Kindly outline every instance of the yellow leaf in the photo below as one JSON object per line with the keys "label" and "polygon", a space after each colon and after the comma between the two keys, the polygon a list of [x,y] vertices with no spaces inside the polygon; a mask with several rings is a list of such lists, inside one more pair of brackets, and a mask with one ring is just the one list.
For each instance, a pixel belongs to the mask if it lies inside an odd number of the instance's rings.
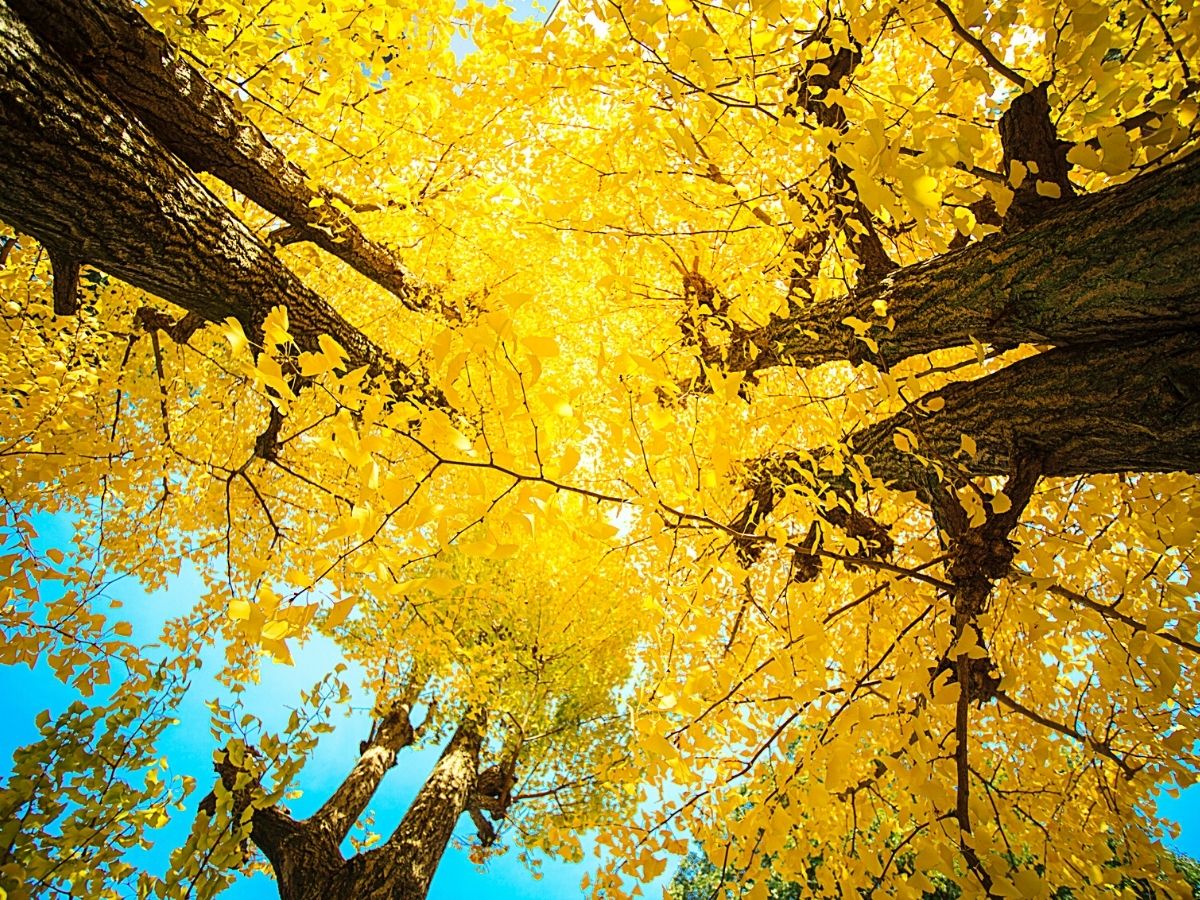
{"label": "yellow leaf", "polygon": [[329,627],[337,627],[342,623],[353,609],[357,602],[357,598],[353,597],[349,597],[335,603],[330,609],[325,618],[325,625]]}
{"label": "yellow leaf", "polygon": [[990,504],[994,513],[999,514],[1009,511],[1012,507],[1012,500],[1003,492],[996,492],[991,499]]}
{"label": "yellow leaf", "polygon": [[913,452],[917,447],[918,442],[916,436],[911,430],[904,428],[898,428],[893,435],[893,441],[896,448],[902,452]]}
{"label": "yellow leaf", "polygon": [[561,477],[568,475],[575,469],[580,461],[581,457],[580,453],[576,447],[569,446],[564,449],[558,463],[558,476]]}
{"label": "yellow leaf", "polygon": [[961,438],[960,452],[968,455],[974,459],[977,455],[977,445],[975,439],[967,435],[963,434]]}
{"label": "yellow leaf", "polygon": [[423,586],[427,590],[431,593],[437,595],[445,595],[455,588],[459,586],[460,582],[452,577],[441,575],[435,575],[426,579]]}
{"label": "yellow leaf", "polygon": [[1008,179],[1009,183],[1014,189],[1020,188],[1023,183],[1029,171],[1027,166],[1019,160],[1014,160],[1011,162]]}
{"label": "yellow leaf", "polygon": [[1099,153],[1084,143],[1074,144],[1067,154],[1067,159],[1072,165],[1093,171],[1099,171],[1103,164]]}
{"label": "yellow leaf", "polygon": [[872,328],[870,323],[853,316],[848,316],[843,319],[841,323],[853,329],[857,337],[864,335]]}
{"label": "yellow leaf", "polygon": [[293,659],[286,641],[282,640],[273,640],[268,642],[264,642],[264,647],[270,652],[273,659],[277,662],[286,665],[293,665]]}
{"label": "yellow leaf", "polygon": [[347,356],[346,351],[332,338],[325,334],[321,334],[318,338],[320,353],[306,352],[300,354],[297,361],[302,375],[306,377],[313,377],[344,366]]}
{"label": "yellow leaf", "polygon": [[554,337],[530,336],[521,339],[522,343],[529,349],[534,356],[541,358],[553,357],[559,355],[560,351],[557,341]]}
{"label": "yellow leaf", "polygon": [[250,603],[244,600],[232,600],[229,604],[227,611],[230,618],[236,621],[246,620],[250,618],[252,607]]}
{"label": "yellow leaf", "polygon": [[1131,167],[1133,160],[1133,150],[1126,130],[1118,125],[1100,129],[1097,137],[1101,147],[1101,170],[1108,174],[1113,175],[1123,174]]}
{"label": "yellow leaf", "polygon": [[288,634],[291,629],[290,623],[277,619],[266,624],[262,630],[262,637],[267,640],[279,640]]}
{"label": "yellow leaf", "polygon": [[259,380],[264,387],[274,392],[277,398],[286,401],[294,399],[295,395],[283,373],[281,365],[276,358],[265,352],[259,354],[256,364],[255,370]]}
{"label": "yellow leaf", "polygon": [[724,398],[727,402],[739,399],[741,387],[747,372],[743,371],[729,373],[722,386],[722,393]]}
{"label": "yellow leaf", "polygon": [[941,189],[938,180],[932,175],[917,169],[904,168],[900,171],[899,176],[904,197],[914,209],[914,213],[922,213],[938,208],[942,201]]}
{"label": "yellow leaf", "polygon": [[321,353],[327,357],[332,357],[342,361],[347,359],[348,355],[344,348],[333,338],[327,334],[322,333],[318,337],[318,343]]}
{"label": "yellow leaf", "polygon": [[297,362],[301,375],[308,377],[314,377],[332,369],[333,367],[327,364],[326,358],[323,355],[306,351],[299,355]]}
{"label": "yellow leaf", "polygon": [[289,323],[286,307],[280,305],[272,308],[263,321],[263,333],[265,342],[269,346],[279,347],[290,342]]}
{"label": "yellow leaf", "polygon": [[235,356],[239,356],[249,347],[249,342],[239,321],[231,316],[224,319],[224,326],[221,330],[222,334],[229,343]]}
{"label": "yellow leaf", "polygon": [[979,365],[983,365],[986,361],[986,350],[985,345],[973,336],[970,336],[971,344],[975,352],[977,361]]}

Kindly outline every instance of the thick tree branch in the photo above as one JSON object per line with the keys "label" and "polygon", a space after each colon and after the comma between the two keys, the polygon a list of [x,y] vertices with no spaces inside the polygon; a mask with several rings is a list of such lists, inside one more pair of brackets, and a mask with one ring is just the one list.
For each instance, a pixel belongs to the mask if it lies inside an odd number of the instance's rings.
{"label": "thick tree branch", "polygon": [[442,402],[426,380],[392,358],[296,278],[183,164],[166,152],[138,121],[68,68],[56,54],[39,44],[6,3],[0,4],[0,218],[42,242],[165,299],[213,323],[234,316],[250,336],[256,335],[267,312],[277,304],[289,308],[293,339],[302,350],[319,351],[318,335],[329,334],[347,350],[349,367],[366,366],[370,372],[390,378],[398,391],[421,401]]}
{"label": "thick tree branch", "polygon": [[1014,98],[999,122],[1006,180],[1017,185],[1012,202],[1003,220],[1003,230],[1010,231],[1025,228],[1054,208],[1061,200],[1076,195],[1068,174],[1070,166],[1066,158],[1070,143],[1059,140],[1051,113],[1048,97],[1048,83],[1044,83]]}
{"label": "thick tree branch", "polygon": [[[1039,477],[1065,477],[1126,472],[1200,472],[1200,338],[1194,329],[1162,338],[1117,344],[1089,344],[1050,350],[977,380],[952,384],[924,399],[940,398],[945,406],[931,414],[915,406],[852,435],[848,442],[853,453],[864,455],[873,475],[900,490],[912,490],[937,510],[947,490],[977,476],[1012,476],[1021,457],[1037,454]],[[739,531],[752,532],[772,511],[787,485],[799,482],[799,457],[792,455],[758,464],[750,486],[753,494],[739,520]],[[916,453],[899,449],[894,437],[902,427],[917,435]],[[851,488],[848,479],[834,479],[833,488],[848,494]],[[963,450],[963,435],[975,443],[974,456]]]}
{"label": "thick tree branch", "polygon": [[398,703],[376,722],[371,736],[365,743],[358,761],[348,776],[319,810],[304,823],[304,827],[319,830],[336,846],[340,844],[364,810],[388,770],[395,765],[397,753],[413,742],[415,734],[409,718],[410,710],[406,703]]}
{"label": "thick tree branch", "polygon": [[[879,283],[841,298],[815,303],[800,313],[780,319],[749,335],[756,352],[731,361],[730,368],[752,371],[778,365],[812,366],[836,360],[898,362],[911,356],[977,341],[1007,347],[1025,343],[1082,344],[1200,327],[1200,271],[1195,264],[1195,248],[1200,245],[1200,152],[1194,152],[1181,161],[1099,193],[1061,201],[1052,212],[1021,232],[991,236],[965,249],[899,270]],[[869,333],[880,348],[876,355],[842,322],[849,316],[881,323]],[[881,301],[896,324],[888,331],[872,309]]]}
{"label": "thick tree branch", "polygon": [[[1048,351],[975,381],[955,383],[930,396],[943,398],[945,407],[932,415],[915,407],[858,433],[849,440],[854,450],[867,456],[873,473],[903,489],[926,491],[928,468],[913,455],[899,450],[893,438],[897,427],[907,427],[918,436],[917,454],[943,466],[951,483],[966,477],[1012,474],[1016,456],[1030,449],[1039,452],[1043,476],[1056,477],[1134,472],[1200,471],[1200,339],[1196,331],[1185,331],[1162,339],[1118,344],[1093,344]],[[976,441],[974,458],[960,449],[963,434]]]}
{"label": "thick tree branch", "polygon": [[434,874],[459,818],[466,809],[478,777],[478,767],[485,726],[484,715],[468,711],[399,825],[384,845],[360,855],[349,863],[330,881],[325,897],[391,897],[397,900],[418,900],[425,897]]}
{"label": "thick tree branch", "polygon": [[[793,290],[812,278],[828,243],[834,233],[842,232],[861,266],[858,283],[860,287],[876,282],[898,267],[882,246],[873,216],[859,197],[853,172],[829,147],[829,202],[825,211],[829,217],[828,226],[805,235],[795,242],[793,250],[808,268],[793,273]],[[796,75],[791,89],[796,105],[823,127],[845,133],[850,124],[844,110],[830,93],[845,90],[862,58],[861,49],[857,44],[834,46],[827,33],[832,20],[826,16],[816,32],[805,43],[827,46],[829,53],[822,58],[809,60]]]}
{"label": "thick tree branch", "polygon": [[54,49],[77,71],[93,79],[108,94],[134,113],[159,141],[196,171],[210,172],[292,226],[301,239],[311,241],[392,293],[409,309],[429,309],[431,296],[407,274],[391,251],[366,237],[352,220],[334,204],[334,192],[313,189],[307,172],[286,158],[249,119],[147,23],[135,6],[123,0],[11,0],[12,6],[38,38]]}

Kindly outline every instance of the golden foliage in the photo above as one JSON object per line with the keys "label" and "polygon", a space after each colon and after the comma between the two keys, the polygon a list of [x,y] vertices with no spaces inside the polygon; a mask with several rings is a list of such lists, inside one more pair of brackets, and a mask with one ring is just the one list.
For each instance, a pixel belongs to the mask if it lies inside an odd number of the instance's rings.
{"label": "golden foliage", "polygon": [[[139,326],[138,309],[169,305],[98,273],[86,273],[79,316],[52,317],[48,260],[28,237],[6,248],[0,339],[5,663],[45,660],[82,689],[101,678],[123,628],[89,600],[97,574],[34,554],[24,536],[32,513],[69,514],[79,523],[78,554],[157,587],[187,559],[207,581],[203,605],[230,646],[230,681],[252,677],[256,653],[283,660],[313,629],[334,635],[380,697],[415,684],[450,710],[483,704],[527,738],[545,734],[530,765],[520,839],[574,857],[580,829],[599,828],[608,863],[590,883],[607,898],[657,875],[693,839],[729,873],[731,891],[767,858],[774,872],[826,896],[857,889],[918,898],[933,874],[1000,896],[1048,896],[1054,888],[1115,894],[1121,872],[1157,879],[1157,791],[1191,784],[1196,774],[1197,482],[1187,474],[1125,474],[1042,480],[1011,536],[1019,552],[970,630],[956,627],[948,551],[925,501],[873,481],[846,438],[955,381],[981,378],[1038,348],[955,346],[887,363],[750,366],[763,347],[737,338],[841,296],[869,275],[868,231],[893,264],[914,265],[993,232],[1026,178],[1049,201],[1063,189],[1003,155],[997,122],[1017,96],[1045,82],[1078,193],[1129,180],[1195,146],[1197,13],[1188,2],[861,2],[582,0],[562,3],[546,26],[479,3],[154,1],[143,13],[378,242],[393,250],[454,316],[421,315],[309,243],[276,248],[291,270],[398,360],[424,363],[449,405],[437,410],[401,401],[325,337],[320,352],[297,353],[285,309],[270,315],[256,344],[233,319],[177,343]],[[795,477],[747,560],[731,528],[755,461],[798,451]],[[884,565],[854,533],[826,524],[835,478],[854,481],[897,545]],[[999,478],[974,477],[957,484],[962,508],[977,527],[1013,507]],[[945,660],[975,658],[996,666],[998,693],[966,704]],[[895,322],[884,305],[833,324],[872,353]],[[212,178],[209,186],[263,237],[280,223]],[[967,815],[956,760],[956,715],[969,706],[971,754]],[[256,451],[275,409],[283,415],[273,454]],[[793,578],[798,553],[824,557],[815,578]],[[921,454],[920,434],[897,431],[896,451]],[[62,581],[61,599],[39,602],[38,582]],[[963,434],[960,463],[978,455],[974,436]],[[852,78],[829,78],[852,55]],[[1105,869],[1107,846],[1125,866]]]}

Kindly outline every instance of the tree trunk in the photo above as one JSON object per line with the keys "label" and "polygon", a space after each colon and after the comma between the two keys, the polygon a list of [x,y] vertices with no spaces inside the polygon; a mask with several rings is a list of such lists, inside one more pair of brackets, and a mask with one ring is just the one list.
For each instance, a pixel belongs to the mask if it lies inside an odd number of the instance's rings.
{"label": "tree trunk", "polygon": [[89,264],[215,323],[234,316],[253,337],[272,306],[287,306],[293,339],[301,349],[317,351],[319,334],[329,334],[347,351],[349,367],[366,366],[373,373],[389,375],[419,399],[433,397],[423,381],[389,356],[292,274],[179,160],[167,153],[150,133],[109,98],[75,74],[53,51],[41,46],[6,2],[0,2],[0,217],[66,258]]}
{"label": "tree trunk", "polygon": [[[479,777],[479,765],[486,721],[482,714],[467,713],[390,839],[380,847],[345,859],[339,847],[368,804],[388,769],[395,764],[397,752],[412,743],[414,736],[406,705],[398,705],[377,722],[352,771],[321,809],[308,819],[299,822],[275,806],[256,808],[252,814],[250,838],[272,864],[281,900],[424,900],[457,822],[470,803]],[[252,804],[257,785],[245,783],[244,770],[226,756],[216,767],[226,788],[233,793],[233,816],[238,820]],[[201,810],[211,815],[216,806],[214,796],[201,803]]]}

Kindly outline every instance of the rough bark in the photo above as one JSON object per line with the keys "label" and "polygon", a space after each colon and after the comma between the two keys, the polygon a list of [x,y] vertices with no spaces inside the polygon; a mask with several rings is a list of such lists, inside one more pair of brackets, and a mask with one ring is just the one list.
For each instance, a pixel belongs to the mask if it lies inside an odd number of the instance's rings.
{"label": "rough bark", "polygon": [[281,304],[289,309],[293,338],[300,349],[317,351],[319,334],[329,334],[347,350],[350,367],[366,366],[371,372],[391,377],[395,386],[416,399],[439,400],[420,378],[385,353],[302,282],[137,121],[37,41],[7,3],[0,3],[0,218],[66,257],[87,263],[215,323],[233,316],[253,338],[270,308]]}
{"label": "rough bark", "polygon": [[348,776],[320,809],[305,823],[306,827],[322,832],[333,847],[339,846],[362,813],[388,770],[395,765],[397,754],[414,741],[415,733],[409,717],[408,704],[398,704],[379,720],[370,738],[362,744],[360,758]]}
{"label": "rough bark", "polygon": [[[275,806],[256,808],[252,814],[250,838],[272,864],[281,900],[423,900],[460,816],[467,810],[477,786],[485,722],[483,715],[467,713],[391,838],[383,846],[345,859],[339,846],[370,800],[387,770],[394,766],[397,753],[412,742],[414,735],[406,703],[395,707],[377,722],[349,776],[314,816],[299,822]],[[216,766],[224,784],[233,793],[233,815],[239,819],[251,805],[256,783],[238,785],[245,767],[232,764],[227,754]],[[200,808],[211,815],[215,807],[215,797],[209,795]]]}
{"label": "rough bark", "polygon": [[[853,453],[865,456],[873,476],[898,489],[914,491],[938,513],[948,488],[976,476],[1011,476],[1020,460],[1036,454],[1039,476],[1062,477],[1129,472],[1200,472],[1200,335],[1191,330],[1156,339],[1057,348],[1021,361],[978,380],[954,383],[922,400],[940,398],[945,406],[930,414],[915,406],[856,433],[847,442]],[[749,534],[772,512],[787,485],[798,482],[799,458],[791,454],[759,464],[750,483],[752,495],[732,527]],[[901,451],[894,438],[901,427],[917,436],[916,453]],[[836,491],[849,495],[852,487],[848,478],[827,480]],[[974,457],[962,450],[963,435],[976,441]],[[889,550],[889,544],[873,535],[870,543]]]}
{"label": "rough bark", "polygon": [[383,846],[356,857],[337,873],[321,896],[367,900],[424,900],[438,865],[459,818],[465,810],[477,780],[484,725],[482,717],[467,713],[396,830]]}
{"label": "rough bark", "polygon": [[[1063,198],[1074,196],[1075,192],[1068,175],[1070,166],[1067,160],[1067,151],[1071,145],[1058,139],[1048,99],[1048,82],[1016,97],[999,121],[1005,176],[1012,184],[1015,180],[1015,168],[1018,163],[1028,172],[1021,179],[1003,223],[1004,230],[1009,231],[1026,227],[1050,211]],[[1047,196],[1038,190],[1039,185],[1052,185],[1058,192],[1058,197]]]}
{"label": "rough bark", "polygon": [[[1061,346],[1160,334],[1200,326],[1200,273],[1196,265],[1196,247],[1200,245],[1200,151],[1179,161],[1104,192],[1060,201],[1045,217],[1023,231],[989,237],[968,248],[898,270],[881,282],[847,296],[819,303],[749,334],[758,354],[730,367],[757,370],[781,364],[811,366],[835,360],[896,362],[937,349],[970,344],[973,338],[985,344],[1009,347],[1025,343],[1047,343]],[[880,348],[876,355],[842,321],[850,316],[881,323],[869,333]],[[872,310],[875,301],[884,301],[896,325],[889,332]]]}
{"label": "rough bark", "polygon": [[[893,438],[898,427],[910,428],[918,437],[917,453],[945,465],[948,476],[1011,475],[1015,456],[1037,449],[1043,477],[1060,477],[1128,472],[1200,472],[1200,334],[1190,331],[1155,340],[1054,349],[977,380],[953,384],[930,396],[943,398],[946,407],[931,415],[913,407],[850,438],[851,447],[868,458],[873,474],[906,489],[918,489],[926,469],[912,455],[898,450]],[[978,454],[972,459],[960,450],[962,434],[975,439]]]}
{"label": "rough bark", "polygon": [[37,37],[63,57],[78,72],[90,78],[137,117],[160,142],[196,171],[208,171],[299,230],[300,239],[311,241],[394,294],[408,309],[425,309],[432,294],[419,288],[391,251],[366,237],[352,220],[335,206],[333,192],[313,189],[307,172],[290,160],[214,86],[149,25],[135,7],[122,0],[11,0],[11,4]]}

